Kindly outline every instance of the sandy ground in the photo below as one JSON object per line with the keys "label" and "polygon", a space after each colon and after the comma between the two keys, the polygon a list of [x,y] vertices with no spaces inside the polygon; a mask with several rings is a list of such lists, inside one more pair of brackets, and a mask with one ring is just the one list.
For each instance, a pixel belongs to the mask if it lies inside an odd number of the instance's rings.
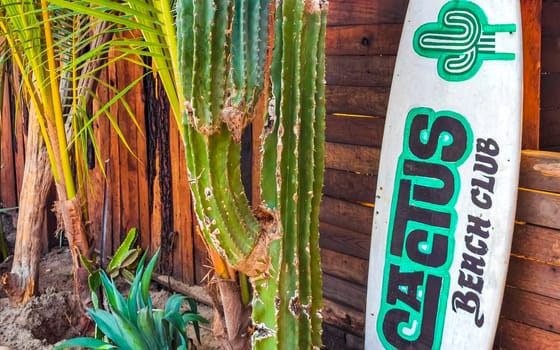
{"label": "sandy ground", "polygon": [[[67,247],[53,249],[41,258],[41,268],[39,286],[40,294],[25,305],[20,307],[13,307],[0,288],[0,349],[4,346],[8,346],[12,350],[41,350],[50,349],[61,340],[78,336],[83,336],[75,325],[71,294],[72,288],[72,270],[70,253]],[[209,325],[201,325],[202,335],[201,344],[196,347],[200,350],[211,350],[220,348],[212,333]],[[171,293],[154,285],[152,289],[152,296],[155,306],[163,306]],[[210,307],[200,303],[198,312],[204,317],[208,319],[212,318],[212,311]],[[14,240],[14,235],[10,220],[4,219],[4,228],[10,242]],[[9,270],[10,263],[7,261],[0,263],[0,275],[4,272]],[[189,336],[194,337],[194,333],[190,332]]]}

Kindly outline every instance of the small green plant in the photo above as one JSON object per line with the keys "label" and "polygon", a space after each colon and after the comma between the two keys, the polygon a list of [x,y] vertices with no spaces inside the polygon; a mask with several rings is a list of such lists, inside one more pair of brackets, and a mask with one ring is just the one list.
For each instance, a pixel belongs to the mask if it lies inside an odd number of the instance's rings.
{"label": "small green plant", "polygon": [[[197,339],[200,343],[200,334],[199,323],[207,323],[208,321],[198,314],[196,302],[181,295],[174,295],[169,298],[164,309],[154,309],[149,292],[151,278],[159,253],[159,248],[144,269],[146,253],[144,253],[138,265],[129,293],[126,298],[120,293],[112,279],[103,270],[99,271],[101,282],[110,310],[104,310],[98,307],[87,310],[102,335],[99,339],[85,337],[70,339],[54,347],[54,350],[78,347],[93,349],[121,349],[125,350],[174,349],[189,350],[191,342],[187,334],[187,325],[192,324]],[[190,311],[183,312],[179,309],[185,299],[189,301]]]}
{"label": "small green plant", "polygon": [[142,250],[140,247],[131,248],[136,241],[138,233],[137,228],[131,228],[126,237],[117,250],[105,269],[102,263],[98,264],[90,261],[84,256],[80,254],[80,258],[83,266],[87,269],[89,274],[88,279],[88,285],[92,295],[92,299],[94,307],[98,308],[98,302],[97,293],[102,284],[101,272],[105,271],[106,274],[113,279],[122,276],[130,283],[132,283],[134,279],[134,275],[131,270],[138,261]]}

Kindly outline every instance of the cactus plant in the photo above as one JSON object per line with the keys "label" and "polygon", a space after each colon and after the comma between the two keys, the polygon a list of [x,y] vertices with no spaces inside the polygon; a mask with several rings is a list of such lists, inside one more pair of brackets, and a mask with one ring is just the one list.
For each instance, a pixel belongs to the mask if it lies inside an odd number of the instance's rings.
{"label": "cactus plant", "polygon": [[183,122],[188,168],[198,221],[206,241],[237,270],[249,276],[253,284],[253,348],[258,349],[309,349],[321,345],[321,278],[318,239],[318,218],[324,163],[324,46],[326,3],[322,1],[285,0],[276,2],[275,41],[270,74],[272,90],[263,138],[261,185],[262,204],[252,213],[241,184],[239,142],[241,131],[255,116],[255,105],[263,93],[268,22],[269,1],[210,1],[186,0],[178,2],[177,19],[180,84],[184,103]]}

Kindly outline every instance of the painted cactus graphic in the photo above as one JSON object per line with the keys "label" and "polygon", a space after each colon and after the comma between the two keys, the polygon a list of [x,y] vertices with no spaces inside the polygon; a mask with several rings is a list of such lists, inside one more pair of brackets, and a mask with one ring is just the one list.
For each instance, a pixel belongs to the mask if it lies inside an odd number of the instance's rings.
{"label": "painted cactus graphic", "polygon": [[482,8],[471,2],[458,0],[446,3],[442,8],[439,13],[437,22],[427,23],[418,28],[414,35],[413,43],[415,52],[421,56],[438,60],[437,67],[439,76],[448,81],[463,81],[472,78],[478,71],[485,60],[513,60],[516,56],[512,53],[496,52],[496,33],[503,32],[516,32],[516,24],[502,24],[494,25],[488,24],[488,19]]}

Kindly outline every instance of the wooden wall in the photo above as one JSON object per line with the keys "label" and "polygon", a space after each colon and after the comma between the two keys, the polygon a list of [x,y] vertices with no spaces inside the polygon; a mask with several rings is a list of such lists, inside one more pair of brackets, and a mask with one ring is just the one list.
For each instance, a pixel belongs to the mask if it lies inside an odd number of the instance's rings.
{"label": "wooden wall", "polygon": [[511,256],[504,298],[502,306],[501,318],[495,340],[496,347],[503,349],[558,349],[560,345],[560,265],[560,223],[557,218],[560,213],[560,153],[525,150],[522,153],[516,224],[513,238]]}
{"label": "wooden wall", "polygon": [[320,217],[321,242],[323,262],[325,307],[323,313],[325,320],[325,344],[328,349],[360,348],[363,344],[363,333],[370,237],[379,157],[384,123],[395,60],[407,3],[405,0],[356,0],[352,1],[330,0],[327,34],[327,92],[326,167],[324,193]]}

